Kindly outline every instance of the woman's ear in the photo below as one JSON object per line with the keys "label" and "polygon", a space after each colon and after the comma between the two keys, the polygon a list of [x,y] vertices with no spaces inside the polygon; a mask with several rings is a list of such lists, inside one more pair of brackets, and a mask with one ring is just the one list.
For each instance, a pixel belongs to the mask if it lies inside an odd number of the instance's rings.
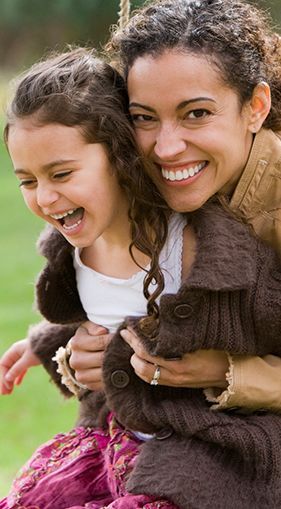
{"label": "woman's ear", "polygon": [[269,113],[271,106],[271,94],[269,85],[266,82],[262,81],[255,87],[252,96],[251,100],[249,102],[249,129],[253,134],[259,131]]}

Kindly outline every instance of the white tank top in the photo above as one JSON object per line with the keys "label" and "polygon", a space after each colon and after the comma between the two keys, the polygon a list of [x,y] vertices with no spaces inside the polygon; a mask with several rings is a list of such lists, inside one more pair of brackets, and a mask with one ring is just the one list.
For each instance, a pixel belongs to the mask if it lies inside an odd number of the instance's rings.
{"label": "white tank top", "polygon": [[[114,332],[122,322],[125,316],[141,316],[146,314],[146,308],[147,302],[143,294],[143,281],[146,274],[145,270],[140,270],[128,279],[122,279],[111,277],[101,274],[86,266],[81,261],[79,249],[77,247],[74,252],[74,266],[76,273],[77,286],[81,302],[89,320],[108,328],[110,332]],[[186,220],[181,214],[173,213],[169,221],[168,236],[165,244],[160,254],[159,260],[165,281],[165,288],[164,293],[176,293],[181,285],[183,234],[183,230],[186,224]]]}

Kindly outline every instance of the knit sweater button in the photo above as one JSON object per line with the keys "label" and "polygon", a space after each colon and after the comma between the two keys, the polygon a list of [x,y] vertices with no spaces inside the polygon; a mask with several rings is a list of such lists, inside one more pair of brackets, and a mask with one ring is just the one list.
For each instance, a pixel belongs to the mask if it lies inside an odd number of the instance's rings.
{"label": "knit sweater button", "polygon": [[174,310],[174,315],[179,318],[188,318],[193,312],[193,307],[189,304],[180,304],[176,306]]}
{"label": "knit sweater button", "polygon": [[130,380],[129,376],[127,372],[123,370],[115,370],[111,375],[111,381],[113,386],[120,389],[124,388],[128,385]]}
{"label": "knit sweater button", "polygon": [[158,440],[164,440],[170,437],[173,433],[174,432],[172,427],[166,426],[168,427],[166,427],[155,433],[155,438]]}

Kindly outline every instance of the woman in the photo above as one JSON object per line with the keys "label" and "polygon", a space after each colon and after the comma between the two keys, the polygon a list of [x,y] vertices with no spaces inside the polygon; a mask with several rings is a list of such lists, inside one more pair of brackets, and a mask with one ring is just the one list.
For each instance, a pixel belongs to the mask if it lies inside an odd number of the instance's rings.
{"label": "woman", "polygon": [[[124,30],[114,33],[108,48],[120,65],[127,80],[131,114],[135,127],[137,141],[142,150],[155,164],[150,176],[171,208],[180,211],[195,210],[215,194],[219,195],[235,213],[251,224],[257,234],[272,245],[281,255],[281,143],[280,139],[281,119],[281,38],[271,31],[268,21],[258,9],[243,1],[202,1],[197,2],[177,1],[155,1],[134,15]],[[233,356],[229,360],[228,388],[216,399],[214,391],[207,392],[220,408],[242,407],[280,409],[281,399],[281,360],[270,355],[265,358]],[[160,385],[202,387],[212,386],[218,388],[223,386],[225,365],[222,357],[218,357],[217,370],[210,365],[217,360],[213,355],[209,362],[209,381],[200,376],[209,357],[199,351],[194,357],[188,355],[183,361],[171,362],[157,359],[161,368]],[[127,339],[136,352],[132,359],[132,364],[137,374],[148,383],[153,378],[155,360],[148,356],[132,334],[124,332],[123,337]],[[79,369],[78,361],[73,357],[73,365]],[[84,380],[83,374],[79,372],[80,380]]]}

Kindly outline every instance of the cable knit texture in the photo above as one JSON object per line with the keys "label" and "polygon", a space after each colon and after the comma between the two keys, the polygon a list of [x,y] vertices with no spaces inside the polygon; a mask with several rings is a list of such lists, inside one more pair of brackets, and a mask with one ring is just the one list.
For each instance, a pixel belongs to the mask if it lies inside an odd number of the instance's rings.
{"label": "cable knit texture", "polygon": [[[131,429],[146,432],[162,432],[166,427],[169,432],[165,440],[154,438],[144,443],[134,470],[128,481],[128,490],[134,493],[160,494],[184,509],[276,509],[281,507],[281,416],[268,414],[244,416],[211,411],[201,390],[179,389],[150,385],[137,378],[130,364],[131,349],[117,332],[107,350],[104,363],[104,378],[108,406],[114,410],[120,422]],[[153,354],[173,357],[202,348],[224,349],[231,353],[263,355],[269,353],[281,356],[281,263],[273,251],[249,233],[248,227],[237,221],[215,204],[211,204],[191,214],[190,219],[197,238],[197,255],[189,276],[176,295],[165,295],[161,297],[159,334],[153,339],[144,336],[139,326],[139,319],[132,317],[125,321],[135,328],[148,351]],[[41,243],[41,251],[49,260],[39,279],[37,286],[37,301],[39,309],[49,321],[72,325],[85,319],[76,287],[72,264],[72,251],[58,233],[48,231]],[[105,410],[103,394],[86,391],[81,400],[81,415],[89,425],[94,425]],[[125,371],[129,376],[128,386],[121,388],[114,387],[112,374],[116,369]],[[58,257],[55,242],[63,246]],[[60,346],[58,334],[52,345]],[[33,344],[40,351],[39,344],[34,337]]]}

